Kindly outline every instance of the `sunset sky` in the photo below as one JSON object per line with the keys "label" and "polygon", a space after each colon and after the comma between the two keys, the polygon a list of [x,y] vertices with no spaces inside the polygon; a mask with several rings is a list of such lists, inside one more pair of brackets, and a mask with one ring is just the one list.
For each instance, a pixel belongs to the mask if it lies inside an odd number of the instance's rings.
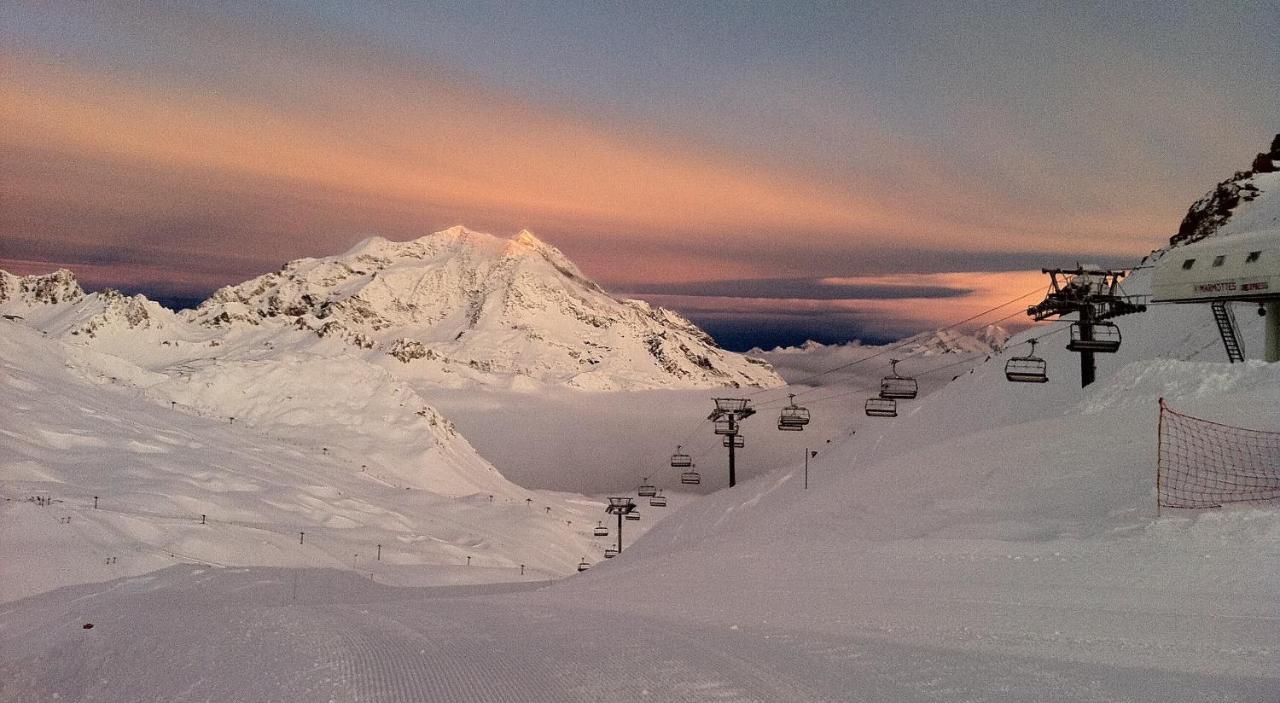
{"label": "sunset sky", "polygon": [[1280,2],[1101,4],[722,2],[195,3],[29,2],[0,2],[0,267],[23,274],[71,267],[89,287],[111,286],[163,296],[198,297],[300,257],[336,254],[372,233],[405,240],[458,224],[504,236],[526,228],[558,247],[607,288],[680,309],[732,346],[818,339],[884,339],[942,324],[1036,288],[1041,265],[1128,264],[1167,240],[1191,202],[1250,161],[1280,129]]}

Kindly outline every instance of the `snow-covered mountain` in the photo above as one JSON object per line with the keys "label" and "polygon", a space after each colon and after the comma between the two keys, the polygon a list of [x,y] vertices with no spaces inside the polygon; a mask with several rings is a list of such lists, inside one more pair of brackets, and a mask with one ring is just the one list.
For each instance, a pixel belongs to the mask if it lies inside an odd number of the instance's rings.
{"label": "snow-covered mountain", "polygon": [[518,377],[557,385],[604,390],[683,387],[769,387],[782,384],[766,363],[719,349],[710,337],[678,314],[640,301],[615,298],[589,279],[560,252],[525,230],[509,241],[458,226],[411,241],[393,242],[375,236],[339,256],[292,261],[277,271],[218,291],[187,318],[205,329],[236,331],[255,330],[296,345],[303,334],[312,340],[338,340],[370,358],[394,361],[395,373],[457,386],[460,379],[482,383],[494,377]]}
{"label": "snow-covered mountain", "polygon": [[932,356],[940,354],[957,353],[984,354],[999,351],[1011,335],[1000,325],[987,325],[967,333],[956,329],[947,329],[925,332],[895,343],[900,346],[903,357]]}
{"label": "snow-covered mountain", "polygon": [[179,316],[159,304],[140,295],[129,296],[110,289],[87,295],[72,272],[64,268],[48,274],[19,277],[0,270],[0,308],[9,319],[26,320],[29,316],[46,334],[51,332],[58,336],[94,338],[102,331],[173,329],[182,323]]}
{"label": "snow-covered mountain", "polygon": [[56,304],[66,302],[76,302],[82,299],[85,294],[71,272],[65,269],[60,269],[53,273],[41,276],[20,277],[0,270],[0,304],[22,305],[31,306],[39,304]]}
{"label": "snow-covered mountain", "polygon": [[[893,343],[894,347],[901,347],[903,356],[927,356],[949,353],[988,353],[1000,350],[1011,335],[1000,325],[986,325],[979,329],[967,332],[953,329],[927,331]],[[836,348],[843,348],[851,350],[879,350],[879,346],[865,345],[858,341],[842,344],[828,345],[810,340],[796,347],[777,347],[771,350],[752,349],[749,353],[760,355],[777,355],[815,353]]]}
{"label": "snow-covered mountain", "polygon": [[172,364],[190,360],[190,350],[220,347],[218,357],[262,359],[278,352],[361,358],[399,377],[437,387],[499,387],[525,389],[546,385],[592,390],[631,390],[664,388],[775,387],[784,383],[765,361],[720,349],[706,333],[674,312],[641,301],[616,298],[590,280],[560,252],[525,230],[509,241],[456,226],[409,242],[394,242],[374,237],[337,256],[296,260],[276,271],[218,291],[194,311],[173,312],[146,298],[109,291],[86,294],[70,271],[21,278],[0,271],[0,313],[19,317],[48,334],[80,341],[128,358]]}

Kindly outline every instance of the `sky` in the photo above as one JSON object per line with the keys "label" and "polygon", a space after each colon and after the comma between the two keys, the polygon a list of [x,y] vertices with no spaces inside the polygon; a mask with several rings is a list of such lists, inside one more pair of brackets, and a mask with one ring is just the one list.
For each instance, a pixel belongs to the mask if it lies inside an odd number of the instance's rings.
{"label": "sky", "polygon": [[606,288],[677,308],[732,347],[849,339],[883,340],[946,324],[1040,287],[1039,267],[1076,264],[1127,265],[1168,240],[1191,202],[1249,162],[1280,129],[1280,2],[1127,3],[377,2],[17,2],[0,5],[0,268],[24,274],[69,267],[90,287],[110,286],[169,299],[198,298],[301,257],[337,254],[371,234],[406,240],[458,224],[504,236],[526,228],[557,247]]}

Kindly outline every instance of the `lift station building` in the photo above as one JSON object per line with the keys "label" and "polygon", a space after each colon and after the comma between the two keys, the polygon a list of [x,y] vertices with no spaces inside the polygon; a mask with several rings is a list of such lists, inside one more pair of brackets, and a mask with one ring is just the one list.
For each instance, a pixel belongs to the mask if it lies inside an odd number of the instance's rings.
{"label": "lift station building", "polygon": [[1229,304],[1233,302],[1256,303],[1260,314],[1265,315],[1265,361],[1280,362],[1280,228],[1205,239],[1169,250],[1157,263],[1154,273],[1152,303],[1207,303],[1211,305],[1231,361],[1243,360],[1243,352]]}

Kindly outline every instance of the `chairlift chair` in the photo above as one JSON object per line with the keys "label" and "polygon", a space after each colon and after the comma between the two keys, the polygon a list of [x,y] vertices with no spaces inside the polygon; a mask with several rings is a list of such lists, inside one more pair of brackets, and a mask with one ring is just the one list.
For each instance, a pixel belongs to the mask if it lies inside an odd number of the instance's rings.
{"label": "chairlift chair", "polygon": [[644,482],[637,490],[637,495],[641,497],[654,497],[657,493],[657,488],[647,482],[647,477],[645,477]]}
{"label": "chairlift chair", "polygon": [[659,494],[650,498],[649,505],[652,507],[667,507],[667,498]]}
{"label": "chairlift chair", "polygon": [[731,436],[726,436],[722,442],[723,446],[727,448],[730,447],[731,441],[734,448],[742,448],[745,446],[744,439],[741,435],[735,435]]}
{"label": "chairlift chair", "polygon": [[865,415],[875,417],[897,417],[897,407],[896,400],[878,397],[868,398],[865,404]]}
{"label": "chairlift chair", "polygon": [[896,365],[900,360],[891,359],[892,375],[882,378],[879,397],[883,399],[913,399],[917,397],[918,391],[918,385],[915,378],[900,376],[896,370]]}
{"label": "chairlift chair", "polygon": [[626,520],[637,521],[641,518],[639,511],[633,510],[625,514],[624,517]]}
{"label": "chairlift chair", "polygon": [[802,431],[808,423],[810,419],[809,409],[798,406],[794,403],[795,394],[789,394],[790,404],[782,409],[778,423],[778,429],[784,431]]}
{"label": "chairlift chair", "polygon": [[1005,373],[1008,381],[1022,383],[1047,383],[1047,362],[1042,358],[1035,356],[1036,339],[1030,339],[1031,351],[1027,356],[1017,356],[1010,358],[1005,367]]}
{"label": "chairlift chair", "polygon": [[695,471],[692,470],[681,473],[680,479],[681,485],[700,485],[700,474]]}
{"label": "chairlift chair", "polygon": [[676,453],[671,456],[671,466],[674,468],[687,468],[693,466],[691,456],[685,453],[682,453],[682,446],[678,445]]}
{"label": "chairlift chair", "polygon": [[584,559],[578,563],[577,567],[577,571],[581,572],[585,571],[590,568],[591,565]]}
{"label": "chairlift chair", "polygon": [[[1121,345],[1121,336],[1120,329],[1114,323],[1106,322],[1096,322],[1083,324],[1079,322],[1072,322],[1070,329],[1070,340],[1066,348],[1070,351],[1080,352],[1115,353]],[[1089,332],[1088,339],[1084,338],[1086,328]]]}
{"label": "chairlift chair", "polygon": [[721,435],[732,435],[737,433],[737,427],[735,422],[728,418],[722,418],[714,420],[714,433]]}
{"label": "chairlift chair", "polygon": [[610,559],[618,555],[618,550],[614,548],[606,548],[604,552],[604,558]]}
{"label": "chairlift chair", "polygon": [[605,537],[609,535],[609,529],[601,523],[597,523],[599,524],[593,529],[593,536],[600,537]]}

